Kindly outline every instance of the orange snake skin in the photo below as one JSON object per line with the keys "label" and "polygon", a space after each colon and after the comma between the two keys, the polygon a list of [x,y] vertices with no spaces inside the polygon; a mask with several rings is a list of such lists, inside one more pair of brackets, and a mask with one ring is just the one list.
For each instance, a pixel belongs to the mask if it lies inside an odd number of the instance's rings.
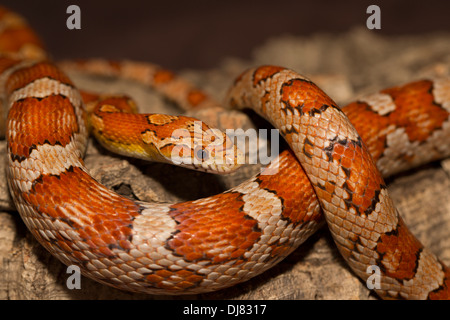
{"label": "orange snake skin", "polygon": [[[153,294],[182,294],[208,292],[231,286],[256,276],[281,261],[322,225],[325,218],[340,252],[354,272],[365,281],[370,275],[366,268],[374,264],[381,269],[380,286],[376,291],[381,298],[422,299],[450,299],[450,271],[410,233],[394,207],[376,163],[384,176],[450,155],[450,79],[422,80],[366,97],[341,109],[311,81],[290,70],[267,65],[246,71],[234,82],[227,99],[230,105],[239,108],[250,106],[276,126],[293,150],[284,152],[264,170],[279,166],[275,175],[258,175],[228,191],[208,198],[176,204],[155,204],[130,200],[107,189],[90,176],[82,161],[88,135],[82,97],[72,82],[57,66],[47,61],[40,41],[20,17],[5,9],[0,9],[0,92],[4,109],[9,109],[6,131],[9,188],[18,211],[31,233],[45,248],[66,265],[78,265],[85,276],[120,289]],[[169,126],[173,123],[162,116],[147,119],[150,125]],[[201,103],[207,96],[188,90],[194,105]],[[166,73],[156,72],[153,79],[160,79]],[[170,75],[163,82],[174,81]]]}

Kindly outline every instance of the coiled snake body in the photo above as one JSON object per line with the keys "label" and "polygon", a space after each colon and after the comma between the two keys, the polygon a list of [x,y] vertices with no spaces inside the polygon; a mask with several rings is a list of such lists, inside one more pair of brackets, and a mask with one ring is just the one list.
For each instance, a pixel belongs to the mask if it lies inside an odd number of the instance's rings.
{"label": "coiled snake body", "polygon": [[[30,231],[43,246],[66,265],[77,264],[86,276],[121,289],[157,294],[181,294],[213,291],[244,281],[268,269],[288,255],[321,225],[323,212],[340,252],[356,274],[364,280],[368,278],[367,267],[374,265],[381,269],[380,286],[376,291],[382,298],[450,298],[450,270],[416,240],[398,215],[375,163],[385,175],[450,154],[450,79],[424,80],[384,91],[341,109],[311,81],[290,70],[281,67],[265,66],[248,70],[238,78],[229,92],[227,100],[234,107],[252,107],[277,127],[292,149],[283,153],[266,170],[277,168],[276,174],[258,175],[225,193],[199,200],[175,204],[153,204],[135,201],[120,196],[101,185],[90,176],[82,161],[88,133],[81,95],[67,76],[45,58],[45,54],[33,32],[10,11],[0,10],[0,19],[3,23],[0,48],[4,54],[0,61],[0,83],[3,105],[9,109],[6,132],[9,187],[17,208]],[[168,130],[180,117],[148,115],[144,118],[152,129],[139,129],[138,137],[153,153],[154,139],[160,130]],[[376,119],[370,126],[362,119],[369,114]],[[99,115],[97,119],[101,126],[107,115]],[[108,115],[114,107],[109,106],[102,110]],[[394,143],[402,140],[407,142],[403,148]],[[163,74],[156,72],[154,79]]]}

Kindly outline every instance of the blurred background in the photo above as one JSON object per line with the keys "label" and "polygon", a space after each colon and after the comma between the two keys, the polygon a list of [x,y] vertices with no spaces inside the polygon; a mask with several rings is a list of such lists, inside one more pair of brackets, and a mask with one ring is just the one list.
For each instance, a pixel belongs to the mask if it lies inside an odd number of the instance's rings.
{"label": "blurred background", "polygon": [[[366,8],[373,3],[381,8],[381,30],[373,30],[376,34],[387,35],[411,35],[450,31],[450,1],[370,1],[360,0],[338,1],[292,1],[288,0],[228,1],[195,0],[189,1],[174,0],[170,1],[109,1],[103,0],[87,1],[43,0],[37,1],[3,0],[2,4],[24,15],[42,38],[55,59],[99,57],[115,59],[132,59],[150,61],[176,70],[185,68],[204,69],[215,67],[226,57],[232,56],[246,59],[251,55],[252,49],[262,44],[268,39],[281,35],[307,36],[319,33],[339,34],[356,27],[365,27],[368,16]],[[65,9],[71,4],[77,4],[81,9],[81,30],[67,30],[65,21],[69,16]]]}

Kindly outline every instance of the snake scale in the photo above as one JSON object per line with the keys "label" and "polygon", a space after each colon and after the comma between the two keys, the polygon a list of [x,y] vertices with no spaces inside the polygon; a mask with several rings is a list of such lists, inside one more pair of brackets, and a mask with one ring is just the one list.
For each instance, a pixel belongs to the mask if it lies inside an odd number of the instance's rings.
{"label": "snake scale", "polygon": [[[9,110],[6,123],[8,185],[18,211],[31,233],[50,252],[65,264],[79,266],[83,274],[100,282],[120,289],[153,294],[182,294],[208,292],[228,287],[260,274],[286,257],[326,221],[340,252],[354,272],[363,280],[368,279],[367,267],[374,265],[381,269],[380,287],[375,289],[381,298],[424,299],[448,299],[450,295],[450,270],[411,234],[392,203],[382,177],[423,163],[450,155],[450,80],[445,78],[418,81],[368,96],[341,109],[314,83],[295,72],[282,67],[262,66],[248,70],[238,77],[229,92],[226,103],[235,108],[251,107],[277,127],[292,149],[284,152],[266,168],[266,172],[277,168],[276,174],[259,174],[231,190],[208,198],[176,204],[156,204],[130,200],[107,189],[90,176],[82,160],[88,137],[83,97],[71,81],[56,65],[49,61],[40,41],[24,20],[14,13],[2,8],[0,14],[0,92],[3,109]],[[166,140],[162,147],[167,147],[175,124],[193,125],[189,119],[164,115],[129,115],[111,102],[100,107],[96,122],[100,127],[97,133],[107,143],[126,145],[128,140],[117,142],[127,133],[142,141],[142,150],[155,155],[155,139]],[[184,86],[185,91],[169,85],[179,80],[164,70],[156,69],[146,75],[152,79],[152,85],[176,91],[179,99],[195,107],[207,102],[206,96],[188,86]],[[134,119],[138,133],[122,120],[114,120],[116,116]],[[108,66],[116,72],[122,71],[131,65],[116,63]],[[119,134],[108,136],[109,126],[118,126]],[[210,164],[202,170],[210,170],[215,164]]]}

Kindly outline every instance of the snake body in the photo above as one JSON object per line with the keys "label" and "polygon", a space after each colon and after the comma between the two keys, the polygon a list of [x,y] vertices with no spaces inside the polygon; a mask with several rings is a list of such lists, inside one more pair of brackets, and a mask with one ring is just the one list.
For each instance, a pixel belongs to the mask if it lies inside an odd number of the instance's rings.
{"label": "snake body", "polygon": [[[364,280],[368,278],[367,267],[375,264],[381,269],[380,287],[375,291],[383,298],[450,298],[450,271],[411,234],[396,211],[376,164],[384,175],[428,161],[450,155],[450,79],[423,80],[367,97],[341,109],[311,81],[292,71],[281,67],[265,66],[248,70],[237,78],[228,95],[229,104],[238,108],[250,106],[274,123],[293,150],[284,152],[265,169],[266,173],[276,169],[276,174],[260,174],[226,192],[208,198],[176,204],[156,204],[130,200],[107,189],[90,176],[82,161],[88,136],[82,97],[70,79],[57,67],[46,59],[40,44],[30,29],[7,10],[1,10],[2,32],[0,36],[0,90],[4,107],[9,109],[6,131],[9,187],[18,211],[31,233],[52,254],[67,265],[77,264],[86,276],[120,289],[157,294],[181,294],[207,292],[231,286],[255,276],[282,260],[323,224],[325,218],[341,253],[355,273]],[[166,118],[146,117],[150,125],[170,128],[173,123]],[[25,34],[20,44],[8,47],[13,38],[11,30]],[[369,125],[363,119],[370,114],[377,120]]]}

